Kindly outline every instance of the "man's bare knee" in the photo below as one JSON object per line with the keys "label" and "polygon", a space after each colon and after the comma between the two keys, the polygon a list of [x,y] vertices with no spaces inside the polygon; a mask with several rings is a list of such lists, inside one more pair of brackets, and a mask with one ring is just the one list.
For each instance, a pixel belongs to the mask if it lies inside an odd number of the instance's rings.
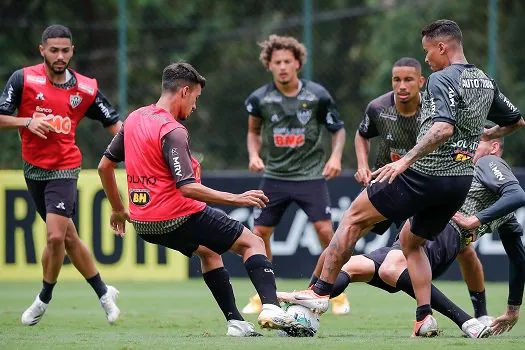
{"label": "man's bare knee", "polygon": [[266,254],[265,244],[264,239],[259,236],[254,234],[248,229],[245,227],[242,233],[232,246],[230,250],[242,256],[248,255],[259,254]]}
{"label": "man's bare knee", "polygon": [[478,260],[478,257],[474,249],[471,245],[470,245],[466,247],[462,249],[461,249],[458,255],[458,259],[467,261],[468,260]]}
{"label": "man's bare knee", "polygon": [[257,235],[253,234],[248,234],[248,236],[246,238],[247,246],[252,248],[263,249],[264,249],[265,245],[263,238]]}
{"label": "man's bare knee", "polygon": [[76,232],[77,231],[70,231],[68,228],[68,232],[67,230],[65,238],[65,243],[66,249],[72,249],[76,247],[81,243],[80,238]]}
{"label": "man's bare knee", "polygon": [[253,234],[257,236],[262,238],[264,240],[269,240],[271,236],[273,233],[273,227],[259,226],[255,226],[253,229]]}
{"label": "man's bare knee", "polygon": [[342,272],[343,271],[348,274],[353,282],[369,282],[372,278],[375,272],[375,263],[368,258],[361,255],[353,255],[349,260],[342,268]]}
{"label": "man's bare knee", "polygon": [[58,232],[48,232],[47,242],[47,246],[51,248],[52,249],[59,249],[65,246],[65,237],[62,233]]}
{"label": "man's bare knee", "polygon": [[201,259],[201,261],[208,263],[215,263],[219,262],[222,263],[222,259],[220,255],[209,249],[203,246],[199,246],[197,250],[193,253],[196,255]]}
{"label": "man's bare knee", "polygon": [[400,243],[403,254],[406,256],[411,253],[420,249],[421,246],[425,244],[425,239],[421,238],[422,237],[417,236],[410,231],[410,225],[408,220],[401,230],[400,235]]}
{"label": "man's bare knee", "polygon": [[398,265],[388,264],[389,265],[383,264],[379,267],[378,273],[379,277],[386,283],[392,286],[396,286],[397,282],[397,281],[403,270],[400,269]]}

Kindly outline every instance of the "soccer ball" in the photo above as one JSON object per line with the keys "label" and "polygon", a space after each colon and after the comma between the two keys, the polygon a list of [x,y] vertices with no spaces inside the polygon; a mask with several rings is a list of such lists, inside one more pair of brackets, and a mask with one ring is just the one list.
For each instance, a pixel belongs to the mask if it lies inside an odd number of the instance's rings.
{"label": "soccer ball", "polygon": [[298,322],[310,330],[315,334],[316,334],[320,326],[319,314],[314,312],[308,308],[304,306],[300,305],[289,305],[286,309],[286,313],[293,318]]}

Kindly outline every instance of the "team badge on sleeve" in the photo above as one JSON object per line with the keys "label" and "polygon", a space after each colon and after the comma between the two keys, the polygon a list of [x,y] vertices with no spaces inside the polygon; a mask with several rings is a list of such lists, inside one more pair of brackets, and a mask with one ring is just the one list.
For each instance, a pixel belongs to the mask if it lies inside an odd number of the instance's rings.
{"label": "team badge on sleeve", "polygon": [[76,94],[77,95],[70,95],[70,105],[74,108],[78,107],[81,103],[82,101],[82,97],[80,95]]}

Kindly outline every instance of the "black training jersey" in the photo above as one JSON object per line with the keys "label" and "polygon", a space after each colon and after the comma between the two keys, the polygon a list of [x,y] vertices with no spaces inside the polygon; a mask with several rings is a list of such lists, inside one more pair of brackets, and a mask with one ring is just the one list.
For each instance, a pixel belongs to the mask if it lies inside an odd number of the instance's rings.
{"label": "black training jersey", "polygon": [[[501,196],[502,191],[506,186],[519,183],[508,164],[501,158],[493,155],[489,155],[479,159],[476,164],[474,178],[470,189],[464,203],[459,211],[465,215],[470,216],[476,214],[494,204]],[[453,220],[449,221],[460,234],[463,247],[467,245],[472,241],[474,235],[477,239],[487,233],[496,232],[499,227],[510,220],[515,218],[514,212],[506,215],[487,223],[481,225],[473,231],[460,228]]]}
{"label": "black training jersey", "polygon": [[324,167],[325,157],[322,142],[322,125],[332,133],[344,127],[334,101],[326,89],[320,85],[306,80],[301,80],[302,87],[296,97],[287,97],[278,90],[273,83],[265,85],[253,92],[245,102],[246,111],[254,117],[261,118],[263,123],[262,137],[264,146],[269,150],[265,163],[265,177],[289,180],[305,180],[322,178],[322,171]]}
{"label": "black training jersey", "polygon": [[487,118],[501,126],[511,125],[517,122],[521,117],[520,113],[499,90],[495,82],[482,71],[473,65],[467,64],[454,64],[430,75],[424,94],[420,130],[418,137],[418,142],[422,139],[435,122],[446,122],[454,125],[454,134],[434,151],[414,163],[412,168],[422,173],[435,176],[460,176],[473,174],[472,158],[475,152]]}
{"label": "black training jersey", "polygon": [[371,101],[367,107],[362,121],[359,126],[358,131],[361,136],[368,139],[379,137],[379,149],[375,164],[374,169],[380,168],[386,164],[397,160],[404,156],[408,151],[414,147],[419,130],[420,118],[420,109],[412,116],[406,117],[400,114],[396,109],[394,92],[391,91]]}

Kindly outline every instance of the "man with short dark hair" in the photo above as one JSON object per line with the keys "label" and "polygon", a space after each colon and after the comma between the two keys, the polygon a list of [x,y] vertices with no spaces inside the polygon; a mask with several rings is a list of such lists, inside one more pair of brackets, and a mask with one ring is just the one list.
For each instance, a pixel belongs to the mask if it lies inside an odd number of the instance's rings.
{"label": "man with short dark hair", "polygon": [[[472,158],[482,134],[488,139],[500,137],[511,133],[525,124],[519,112],[499,90],[494,81],[473,65],[468,64],[463,52],[461,29],[455,22],[448,20],[439,20],[423,29],[422,46],[427,53],[426,60],[435,72],[429,77],[424,96],[421,117],[422,121],[416,145],[400,159],[386,165],[371,174],[377,178],[354,201],[343,217],[326,253],[321,276],[312,289],[293,293],[296,302],[324,312],[328,306],[328,299],[339,271],[351,256],[357,240],[368,232],[373,225],[385,220],[407,220],[400,233],[400,239],[417,300],[416,322],[413,334],[417,336],[433,336],[438,334],[437,321],[433,318],[430,304],[431,270],[422,246],[426,240],[433,240],[445,227],[464,201],[472,182],[473,172]],[[487,118],[499,124],[484,133],[483,127]],[[471,326],[482,332],[484,326],[478,323]]]}
{"label": "man with short dark hair", "polygon": [[24,176],[38,213],[46,223],[47,233],[47,244],[42,254],[43,276],[43,288],[33,303],[23,314],[21,320],[25,325],[34,325],[39,322],[48,306],[66,253],[75,267],[86,279],[95,291],[105,312],[109,323],[114,323],[121,313],[115,302],[119,292],[114,287],[106,285],[101,278],[91,254],[84,243],[80,239],[72,219],[77,199],[77,181],[81,166],[81,153],[75,142],[75,132],[77,126],[84,116],[100,122],[112,135],[116,134],[121,124],[118,114],[98,88],[96,80],[84,76],[68,68],[74,52],[72,35],[69,29],[61,25],[52,25],[44,30],[39,48],[44,63],[14,71],[0,97],[0,128],[19,130],[22,146],[22,157],[24,165]]}
{"label": "man with short dark hair", "polygon": [[[379,151],[373,169],[376,170],[389,163],[398,160],[415,146],[421,119],[421,97],[420,90],[424,84],[425,80],[421,73],[421,66],[418,60],[410,57],[403,57],[395,62],[392,68],[392,91],[385,94],[371,101],[366,108],[363,119],[356,133],[354,141],[358,166],[355,175],[355,180],[364,186],[368,186],[372,178],[368,162],[371,139],[379,139]],[[487,314],[483,268],[481,262],[471,245],[460,251],[458,259],[463,277],[467,285],[475,313],[475,317],[485,320],[491,318]],[[392,225],[392,221],[386,220],[375,225],[371,231],[377,234],[382,234]],[[395,222],[398,228],[402,226],[402,222]],[[390,264],[387,257],[386,265]],[[320,270],[313,273],[320,274]]]}
{"label": "man with short dark hair", "polygon": [[[258,321],[262,328],[281,329],[291,335],[310,335],[310,331],[296,321],[281,309],[277,300],[275,278],[271,262],[266,258],[263,240],[253,234],[239,222],[229,217],[222,211],[209,207],[206,203],[264,208],[269,199],[259,189],[237,194],[217,191],[200,184],[200,163],[190,154],[188,130],[181,124],[196,109],[197,101],[205,84],[205,79],[189,63],[174,63],[165,68],[162,77],[162,93],[157,103],[140,108],[130,114],[124,124],[107,149],[98,167],[102,184],[112,208],[110,224],[119,236],[125,235],[125,222],[131,220],[138,235],[145,241],[179,251],[190,258],[194,254],[200,257],[203,277],[227,320],[227,335],[242,337],[260,335],[249,322],[244,321],[237,308],[228,272],[224,267],[221,254],[230,251],[242,256],[246,270],[263,303]],[[129,215],[120,197],[114,174],[117,163],[125,161],[129,199]],[[145,177],[152,180],[141,181]]]}
{"label": "man with short dark hair", "polygon": [[372,173],[368,161],[370,146],[370,140],[377,137],[379,144],[378,153],[373,170],[377,169],[404,156],[416,143],[416,139],[419,128],[421,99],[420,91],[426,80],[421,74],[421,65],[416,59],[409,57],[403,57],[394,63],[392,70],[392,90],[376,98],[369,103],[354,138],[355,149],[357,160],[357,170],[354,176],[357,182],[364,186],[368,186],[372,178]]}

